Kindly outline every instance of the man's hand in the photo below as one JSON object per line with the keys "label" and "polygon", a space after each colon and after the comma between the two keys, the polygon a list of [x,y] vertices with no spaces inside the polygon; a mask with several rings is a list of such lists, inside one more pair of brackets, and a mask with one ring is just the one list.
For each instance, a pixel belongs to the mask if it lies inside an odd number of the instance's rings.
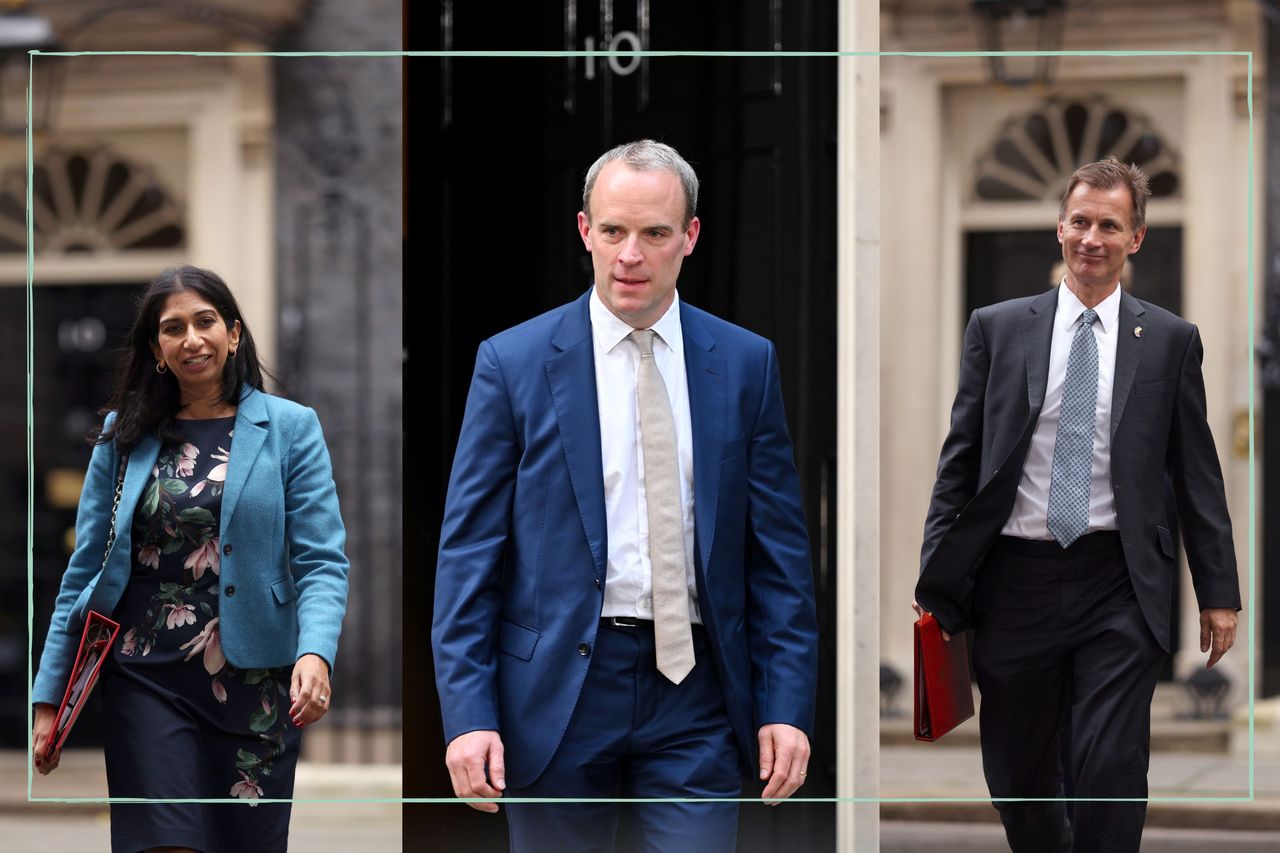
{"label": "man's hand", "polygon": [[[448,744],[446,755],[446,763],[451,777],[455,795],[460,798],[500,798],[505,787],[504,748],[498,732],[490,730],[480,730],[459,735]],[[469,802],[471,808],[495,814],[498,810],[497,803]]]}
{"label": "man's hand", "polygon": [[810,754],[810,747],[807,735],[798,728],[786,724],[776,723],[762,726],[758,733],[760,760],[760,779],[768,781],[761,798],[769,805],[775,805],[792,794],[804,783]]}
{"label": "man's hand", "polygon": [[1206,668],[1213,667],[1234,644],[1239,614],[1232,608],[1206,608],[1200,612],[1200,644],[1202,652],[1210,652]]}
{"label": "man's hand", "polygon": [[[918,618],[922,617],[926,613],[917,602],[913,600],[912,607]],[[940,627],[940,632],[942,637],[945,642],[949,642],[951,638],[951,635]]]}

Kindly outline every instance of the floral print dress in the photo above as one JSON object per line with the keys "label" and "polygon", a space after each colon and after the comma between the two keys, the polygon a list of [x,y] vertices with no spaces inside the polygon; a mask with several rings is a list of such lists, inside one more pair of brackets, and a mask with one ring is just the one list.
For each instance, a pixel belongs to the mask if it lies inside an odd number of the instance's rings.
{"label": "floral print dress", "polygon": [[[221,798],[247,800],[291,797],[299,737],[288,716],[291,667],[240,670],[227,661],[221,649],[219,630],[220,561],[219,514],[234,435],[235,417],[178,421],[185,440],[162,448],[133,518],[133,571],[114,616],[121,626],[102,689],[107,728],[107,767],[111,796],[157,799]],[[276,838],[282,850],[288,827],[288,804],[266,805],[250,810],[226,804],[172,804],[139,806],[112,804],[113,849],[128,851],[175,844],[205,851],[275,849]]]}

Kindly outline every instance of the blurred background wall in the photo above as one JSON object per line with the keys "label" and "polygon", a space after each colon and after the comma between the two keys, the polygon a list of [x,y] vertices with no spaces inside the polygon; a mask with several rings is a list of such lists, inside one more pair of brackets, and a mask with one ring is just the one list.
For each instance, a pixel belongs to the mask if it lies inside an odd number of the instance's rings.
{"label": "blurred background wall", "polygon": [[[1112,154],[1141,166],[1153,177],[1146,241],[1125,276],[1135,296],[1171,309],[1201,328],[1209,418],[1225,477],[1245,606],[1237,648],[1214,670],[1228,679],[1214,714],[1242,707],[1248,697],[1248,643],[1258,642],[1263,661],[1280,659],[1280,649],[1266,646],[1244,626],[1253,611],[1264,636],[1280,637],[1280,609],[1248,598],[1250,475],[1248,452],[1249,290],[1262,287],[1261,242],[1253,241],[1255,280],[1248,279],[1249,221],[1263,234],[1265,65],[1262,61],[1265,5],[1251,0],[1093,2],[948,2],[944,0],[887,0],[881,3],[882,51],[1066,50],[1253,51],[1255,175],[1252,210],[1249,206],[1249,60],[1243,56],[1064,57],[1053,60],[894,56],[881,60],[882,221],[881,648],[889,682],[911,673],[911,604],[925,514],[956,385],[962,332],[971,309],[1000,300],[1039,292],[1059,282],[1061,251],[1055,236],[1059,198],[1076,166]],[[1183,682],[1203,666],[1195,600],[1184,560],[1175,593],[1175,652],[1160,691],[1180,714],[1190,710],[1191,691]],[[1259,680],[1256,696],[1280,691],[1280,682]],[[897,711],[910,713],[910,691],[896,693]],[[1261,328],[1261,305],[1252,319]]]}
{"label": "blurred background wall", "polygon": [[[108,395],[115,348],[128,327],[139,288],[166,266],[187,262],[215,269],[230,283],[281,393],[316,409],[326,432],[348,534],[352,589],[336,669],[333,710],[325,724],[308,733],[304,760],[394,763],[400,762],[401,626],[401,60],[397,57],[79,56],[36,58],[34,66],[34,497],[34,661],[38,659],[73,533],[75,509],[90,448],[82,438]],[[293,51],[400,50],[401,7],[397,0],[230,0],[162,4],[125,0],[45,0],[0,15],[0,44],[21,35],[19,15],[44,23],[54,47],[69,50]],[[18,131],[0,137],[0,396],[0,549],[0,747],[26,748],[26,547],[25,354],[25,109],[20,88],[0,88],[0,115]],[[88,714],[72,739],[83,747],[99,743],[96,714]]]}

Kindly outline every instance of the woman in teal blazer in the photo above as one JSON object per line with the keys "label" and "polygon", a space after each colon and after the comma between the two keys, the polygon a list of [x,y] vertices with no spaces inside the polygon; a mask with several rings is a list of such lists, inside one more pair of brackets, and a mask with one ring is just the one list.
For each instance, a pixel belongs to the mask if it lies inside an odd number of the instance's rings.
{"label": "woman in teal blazer", "polygon": [[[32,692],[34,764],[41,774],[54,770],[60,757],[45,750],[89,610],[111,615],[122,627],[104,665],[101,685],[108,780],[112,798],[291,798],[300,728],[321,718],[332,702],[329,681],[345,608],[348,565],[344,552],[345,535],[328,453],[315,411],[266,392],[252,337],[227,286],[214,273],[191,266],[162,272],[143,295],[85,478],[76,521],[76,544],[63,579]],[[287,803],[231,812],[196,803],[112,804],[112,850],[137,851],[160,847],[204,851],[285,849],[289,812]],[[114,544],[103,558],[114,519]]]}

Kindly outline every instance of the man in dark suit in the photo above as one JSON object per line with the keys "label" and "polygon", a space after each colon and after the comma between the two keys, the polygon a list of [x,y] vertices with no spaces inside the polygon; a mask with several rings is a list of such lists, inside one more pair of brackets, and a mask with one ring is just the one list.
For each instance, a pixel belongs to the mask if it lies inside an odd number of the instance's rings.
{"label": "man in dark suit", "polygon": [[[1241,598],[1220,466],[1207,420],[1197,327],[1118,288],[1124,260],[1142,246],[1148,182],[1142,171],[1111,158],[1078,168],[1063,195],[1057,232],[1066,266],[1064,283],[1049,292],[976,310],[966,328],[957,395],[926,522],[916,609],[930,611],[950,634],[973,627],[973,662],[982,697],[980,723],[984,772],[993,798],[1146,798],[1151,703],[1159,665],[1170,650],[1175,518],[1180,525],[1201,613],[1201,647],[1212,667],[1233,644]],[[1145,817],[1145,802],[1061,802],[997,803],[1013,851],[1137,851]]]}
{"label": "man in dark suit", "polygon": [[[579,299],[486,340],[480,347],[449,486],[438,563],[433,645],[451,776],[457,796],[583,798],[580,804],[508,804],[514,850],[611,850],[620,806],[591,798],[737,798],[744,770],[766,781],[763,799],[776,802],[796,791],[806,774],[815,703],[817,633],[807,536],[772,344],[677,299],[677,273],[699,237],[696,174],[674,149],[645,139],[608,151],[588,170],[577,228],[594,264],[594,287]],[[729,851],[736,845],[735,803],[629,804],[646,849]],[[496,803],[479,801],[474,807],[496,812]]]}

